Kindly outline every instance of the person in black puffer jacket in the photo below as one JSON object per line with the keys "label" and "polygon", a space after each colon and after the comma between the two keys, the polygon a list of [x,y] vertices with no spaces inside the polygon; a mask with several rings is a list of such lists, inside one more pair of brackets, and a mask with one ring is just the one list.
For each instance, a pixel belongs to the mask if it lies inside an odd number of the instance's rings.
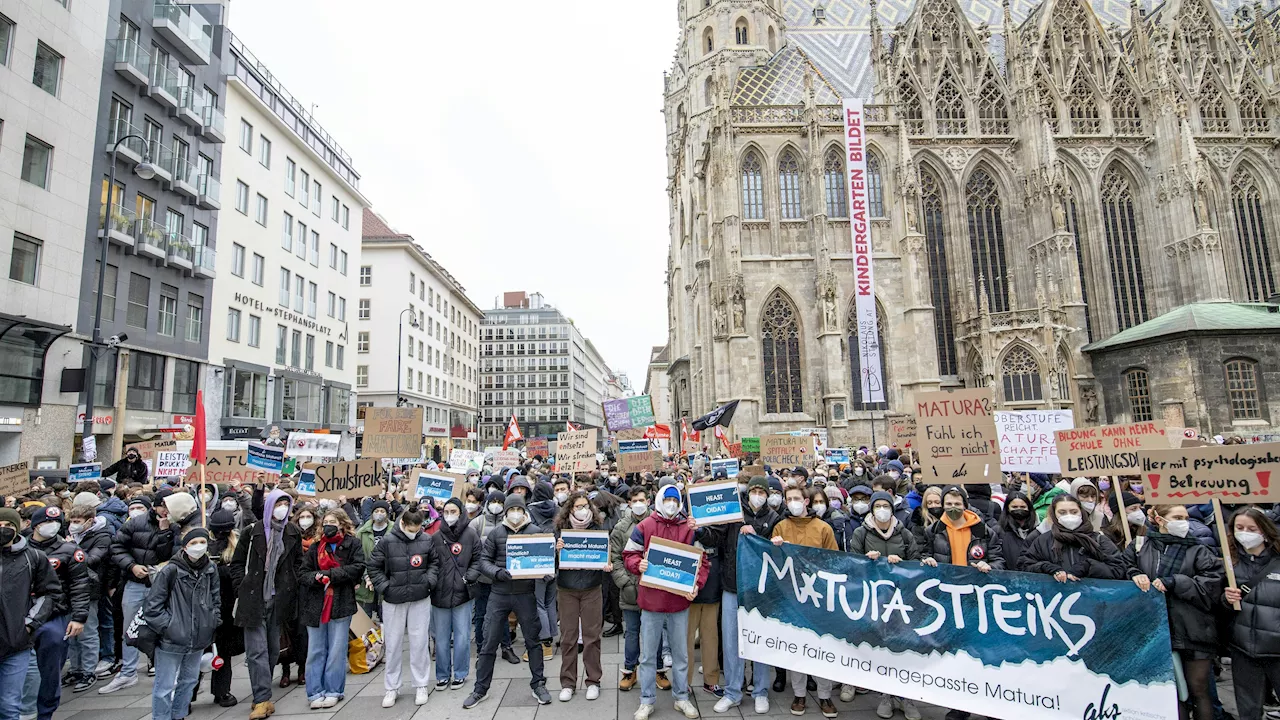
{"label": "person in black puffer jacket", "polygon": [[211,672],[210,691],[215,702],[222,707],[231,707],[237,704],[237,699],[231,692],[232,670],[231,658],[245,653],[243,630],[234,624],[234,609],[243,576],[243,567],[235,565],[232,561],[239,541],[239,534],[235,529],[237,522],[236,513],[222,508],[212,513],[209,521],[211,534],[210,556],[218,570],[221,603],[219,624],[215,637],[217,655],[224,660],[223,666]]}
{"label": "person in black puffer jacket", "polygon": [[441,528],[433,537],[433,551],[439,571],[431,596],[431,626],[436,648],[435,674],[437,691],[448,687],[460,688],[465,684],[470,663],[470,635],[473,600],[479,586],[481,540],[461,500],[452,497],[443,507]]}
{"label": "person in black puffer jacket", "polygon": [[96,684],[95,668],[99,660],[100,639],[99,630],[98,601],[105,595],[114,574],[114,568],[109,559],[112,536],[107,519],[96,516],[94,507],[85,505],[74,506],[69,513],[68,538],[83,551],[91,582],[91,604],[87,619],[81,634],[70,639],[68,646],[69,666],[68,673],[75,681],[73,691],[78,693],[87,690]]}
{"label": "person in black puffer jacket", "polygon": [[[39,717],[43,720],[50,719],[60,705],[62,672],[68,650],[67,638],[79,636],[87,622],[92,602],[93,581],[87,562],[87,555],[74,543],[63,540],[60,536],[64,515],[58,506],[39,507],[31,516],[30,547],[45,553],[59,578],[62,589],[56,597],[53,616],[34,633],[32,639],[40,676],[38,691],[35,698]],[[25,699],[29,703],[33,697],[29,693]]]}
{"label": "person in black puffer jacket", "polygon": [[1037,517],[1029,498],[1024,492],[1012,491],[1006,498],[1004,511],[1001,515],[998,525],[1002,543],[1002,552],[1007,569],[1016,569],[1021,567],[1021,560],[1027,547],[1040,535],[1038,528]]}
{"label": "person in black puffer jacket", "polygon": [[[557,588],[553,581],[537,580],[535,584],[535,594],[542,633],[541,643],[544,660],[549,660],[553,655],[553,640],[559,628],[558,609],[556,600]],[[540,479],[533,487],[532,500],[527,500],[527,510],[532,523],[540,533],[553,533],[555,528],[555,519],[560,509],[560,504],[556,501],[553,485]],[[564,479],[557,482],[568,484]]]}
{"label": "person in black puffer jacket", "polygon": [[220,584],[217,569],[207,556],[211,536],[206,529],[197,527],[188,531],[183,537],[180,554],[156,574],[143,607],[143,617],[149,627],[156,629],[160,636],[155,649],[156,676],[152,697],[152,717],[156,720],[174,720],[187,717],[193,692],[199,679],[201,658],[206,648],[213,643],[221,612]]}
{"label": "person in black puffer jacket", "polygon": [[308,629],[308,657],[305,686],[311,709],[333,708],[344,696],[348,661],[347,649],[351,620],[357,609],[355,586],[362,582],[365,574],[365,558],[363,548],[347,513],[339,509],[330,509],[321,516],[322,537],[304,554],[298,576],[299,612]]}
{"label": "person in black puffer jacket", "polygon": [[409,640],[411,680],[415,689],[415,703],[420,706],[426,703],[430,689],[430,652],[428,643],[431,613],[431,593],[438,580],[439,564],[433,550],[434,538],[422,532],[423,514],[415,509],[405,512],[374,548],[367,567],[367,572],[374,589],[383,600],[381,609],[386,653],[383,707],[392,707],[401,686],[402,644],[407,629]]}
{"label": "person in black puffer jacket", "polygon": [[1029,544],[1021,559],[1020,569],[1025,572],[1051,575],[1059,582],[1075,581],[1085,578],[1105,580],[1120,580],[1126,577],[1125,567],[1118,550],[1112,542],[1092,527],[1092,519],[1084,510],[1080,502],[1072,495],[1058,495],[1051,503],[1048,516],[1051,520],[1050,531],[1041,535]]}
{"label": "person in black puffer jacket", "polygon": [[[129,501],[129,518],[116,534],[111,551],[111,557],[124,581],[120,589],[123,626],[116,629],[122,637],[125,628],[131,623],[140,608],[152,581],[152,573],[158,570],[160,565],[170,560],[174,547],[173,534],[167,518],[167,508],[154,509],[152,497],[140,494]],[[122,666],[116,677],[106,686],[97,690],[101,694],[107,694],[136,684],[139,653],[136,647],[125,644],[122,649]]]}
{"label": "person in black puffer jacket", "polygon": [[[603,595],[601,589],[606,573],[612,571],[612,563],[606,570],[560,569],[556,577],[556,601],[562,622],[561,649],[562,662],[560,671],[561,701],[568,701],[577,687],[578,673],[578,643],[583,645],[583,661],[587,699],[598,699],[603,671],[601,660],[601,641],[603,625]],[[561,536],[563,532],[606,531],[604,515],[584,491],[572,492],[562,506],[554,522],[558,553],[565,546]]]}
{"label": "person in black puffer jacket", "polygon": [[144,484],[148,481],[149,471],[145,462],[141,459],[139,451],[134,447],[130,447],[126,450],[123,458],[103,469],[102,474],[103,479],[114,477],[118,484],[140,483]]}
{"label": "person in black puffer jacket", "polygon": [[1247,507],[1237,512],[1231,522],[1233,533],[1229,543],[1238,589],[1225,588],[1224,602],[1240,602],[1240,612],[1233,612],[1230,641],[1234,690],[1240,720],[1262,720],[1267,685],[1280,688],[1280,578],[1280,532],[1266,514],[1254,507]]}
{"label": "person in black puffer jacket", "polygon": [[1199,543],[1190,534],[1189,514],[1183,505],[1151,507],[1147,514],[1155,529],[1134,540],[1124,552],[1128,575],[1144,593],[1152,588],[1166,594],[1172,648],[1181,660],[1195,720],[1213,720],[1211,689],[1213,660],[1217,653],[1218,640],[1213,613],[1222,596],[1222,561],[1213,550]]}

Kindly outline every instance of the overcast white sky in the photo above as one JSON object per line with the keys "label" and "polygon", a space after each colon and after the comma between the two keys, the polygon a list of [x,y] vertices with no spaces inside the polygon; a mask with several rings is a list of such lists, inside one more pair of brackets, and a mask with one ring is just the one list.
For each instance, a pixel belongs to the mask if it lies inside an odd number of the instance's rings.
{"label": "overcast white sky", "polygon": [[480,309],[490,309],[502,291],[538,291],[575,321],[613,369],[628,372],[637,392],[643,389],[650,347],[666,343],[666,292],[663,280],[668,246],[662,76],[670,66],[678,31],[676,5],[668,0],[635,2],[494,0],[383,0],[358,4],[344,0],[232,0],[230,28],[301,103],[317,103],[316,119],[352,157],[365,195],[394,229],[411,234],[462,283]]}

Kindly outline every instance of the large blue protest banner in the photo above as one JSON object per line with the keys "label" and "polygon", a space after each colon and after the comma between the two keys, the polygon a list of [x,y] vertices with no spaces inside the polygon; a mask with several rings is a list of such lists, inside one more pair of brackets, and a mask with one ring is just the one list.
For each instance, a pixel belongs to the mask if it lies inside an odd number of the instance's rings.
{"label": "large blue protest banner", "polygon": [[1130,582],[1090,581],[1058,583],[1046,575],[994,571],[987,575],[969,568],[888,562],[791,544],[776,546],[757,536],[742,535],[738,547],[740,655],[748,659],[931,704],[1008,720],[1103,720],[1107,718],[1178,719],[1166,603],[1160,592],[1143,593]]}

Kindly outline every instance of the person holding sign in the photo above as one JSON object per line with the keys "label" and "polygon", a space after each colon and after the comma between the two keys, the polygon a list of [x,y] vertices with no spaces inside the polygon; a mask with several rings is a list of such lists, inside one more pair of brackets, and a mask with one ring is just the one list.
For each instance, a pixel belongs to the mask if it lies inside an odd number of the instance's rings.
{"label": "person holding sign", "polygon": [[1148,515],[1155,529],[1134,540],[1126,550],[1124,559],[1129,577],[1144,593],[1154,589],[1166,595],[1171,640],[1176,662],[1180,662],[1190,696],[1193,720],[1213,720],[1211,690],[1213,660],[1217,654],[1218,639],[1213,611],[1222,598],[1223,572],[1222,562],[1213,549],[1200,544],[1191,536],[1188,510],[1182,505],[1162,505],[1149,508]]}
{"label": "person holding sign", "polygon": [[1025,572],[1051,575],[1059,582],[1074,582],[1084,578],[1107,580],[1121,580],[1126,578],[1125,569],[1119,551],[1109,539],[1094,530],[1090,514],[1073,495],[1058,495],[1051,504],[1049,514],[1051,520],[1050,531],[1039,536],[1030,543],[1020,561],[1020,568]]}
{"label": "person holding sign", "polygon": [[[601,661],[601,634],[603,627],[603,594],[601,590],[606,572],[612,572],[612,563],[608,563],[603,570],[559,569],[556,577],[557,601],[562,632],[561,641],[560,701],[566,702],[571,699],[577,686],[579,630],[580,626],[587,700],[598,700],[603,671]],[[561,535],[565,531],[604,531],[604,518],[585,492],[578,491],[567,495],[554,521],[557,554],[564,550],[565,542]]]}
{"label": "person holding sign", "polygon": [[1262,720],[1267,685],[1280,688],[1280,581],[1275,579],[1280,571],[1280,533],[1273,522],[1258,508],[1248,507],[1238,510],[1232,520],[1233,533],[1229,545],[1238,587],[1223,590],[1226,603],[1239,603],[1240,611],[1235,613],[1230,628],[1230,642],[1234,691],[1240,720]]}

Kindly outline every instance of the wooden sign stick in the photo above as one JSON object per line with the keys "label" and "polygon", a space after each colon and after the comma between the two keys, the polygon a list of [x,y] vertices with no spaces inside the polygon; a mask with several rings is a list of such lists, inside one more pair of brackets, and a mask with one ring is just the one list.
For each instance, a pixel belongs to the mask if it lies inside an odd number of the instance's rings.
{"label": "wooden sign stick", "polygon": [[1122,525],[1126,543],[1126,548],[1133,540],[1122,496],[1119,479],[1119,476],[1112,476],[1112,488],[1115,494],[1118,508],[1117,512],[1125,516]]}
{"label": "wooden sign stick", "polygon": [[[1218,537],[1222,554],[1224,567],[1228,585],[1231,589],[1238,589],[1233,566],[1230,559],[1228,534],[1226,528],[1220,500],[1213,497],[1212,502],[1215,522],[1218,530]],[[1235,610],[1241,610],[1239,602],[1232,604]]]}

